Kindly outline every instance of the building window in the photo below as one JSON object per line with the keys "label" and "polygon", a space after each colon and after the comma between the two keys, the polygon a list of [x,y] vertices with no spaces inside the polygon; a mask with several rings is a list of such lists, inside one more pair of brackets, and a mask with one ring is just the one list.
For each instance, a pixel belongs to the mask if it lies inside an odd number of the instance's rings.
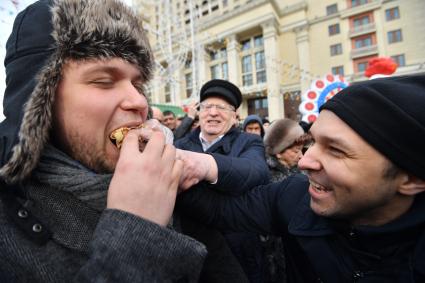
{"label": "building window", "polygon": [[391,43],[401,42],[402,40],[402,33],[400,29],[399,30],[391,31],[387,33],[388,35],[388,42]]}
{"label": "building window", "polygon": [[337,24],[331,25],[328,27],[329,32],[329,36],[336,35],[334,34],[339,34],[340,32],[340,27],[338,23]]}
{"label": "building window", "polygon": [[221,78],[220,71],[220,65],[215,65],[211,67],[211,78],[214,79],[219,79]]}
{"label": "building window", "polygon": [[403,54],[398,54],[400,55],[395,55],[390,57],[396,62],[398,66],[404,66],[406,65],[405,60],[405,55]]}
{"label": "building window", "polygon": [[228,72],[227,55],[227,51],[225,47],[210,52],[211,62],[210,66],[211,74],[211,78],[214,79],[228,79]]}
{"label": "building window", "polygon": [[354,7],[362,5],[368,3],[368,0],[351,0],[351,7]]}
{"label": "building window", "polygon": [[243,86],[249,86],[255,84],[265,83],[267,81],[266,70],[266,63],[264,49],[264,40],[262,34],[241,42],[242,48],[241,54],[242,58],[241,62],[242,64],[242,80]]}
{"label": "building window", "polygon": [[354,28],[355,28],[367,25],[368,24],[371,22],[370,19],[371,18],[367,15],[365,16],[361,16],[363,17],[356,18],[353,20],[353,24]]}
{"label": "building window", "polygon": [[249,50],[251,47],[251,40],[246,40],[242,42],[241,45],[242,46],[241,49],[242,51]]}
{"label": "building window", "polygon": [[342,54],[342,44],[338,43],[340,44],[335,44],[330,46],[330,52],[331,56],[339,55]]}
{"label": "building window", "polygon": [[265,66],[266,68],[264,51],[262,51],[255,53],[256,70],[256,74],[257,84],[266,82],[266,71]]}
{"label": "building window", "polygon": [[228,80],[228,64],[226,61],[225,63],[222,63],[221,67],[222,65],[221,71],[222,69],[222,78],[226,80]]}
{"label": "building window", "polygon": [[171,96],[170,87],[170,83],[166,83],[165,88],[165,102],[167,103],[171,102]]}
{"label": "building window", "polygon": [[335,66],[337,67],[332,67],[332,74],[335,75],[342,75],[343,77],[344,73],[344,67],[342,66]]}
{"label": "building window", "polygon": [[361,48],[369,46],[373,45],[372,44],[372,38],[370,35],[368,36],[357,39],[355,39],[354,43],[355,49]]}
{"label": "building window", "polygon": [[359,72],[363,72],[367,69],[368,65],[368,62],[361,62],[357,63],[357,71]]}
{"label": "building window", "polygon": [[186,98],[189,98],[192,94],[193,82],[192,77],[192,73],[188,73],[186,74],[185,75],[186,91]]}
{"label": "building window", "polygon": [[247,56],[242,57],[242,74],[243,86],[249,86],[253,84],[252,74],[252,70],[251,55],[247,55]]}
{"label": "building window", "polygon": [[267,97],[262,97],[260,98],[250,99],[247,101],[248,107],[248,113],[249,115],[254,114],[256,114],[260,116],[261,117],[267,117],[268,115],[268,101]]}
{"label": "building window", "polygon": [[329,15],[334,14],[338,12],[338,8],[337,4],[333,4],[326,7],[326,14]]}
{"label": "building window", "polygon": [[386,21],[390,21],[401,18],[400,17],[399,9],[398,7],[394,7],[394,8],[387,9],[385,12],[386,16]]}
{"label": "building window", "polygon": [[264,46],[264,42],[262,34],[261,36],[258,36],[254,37],[254,47],[262,47]]}

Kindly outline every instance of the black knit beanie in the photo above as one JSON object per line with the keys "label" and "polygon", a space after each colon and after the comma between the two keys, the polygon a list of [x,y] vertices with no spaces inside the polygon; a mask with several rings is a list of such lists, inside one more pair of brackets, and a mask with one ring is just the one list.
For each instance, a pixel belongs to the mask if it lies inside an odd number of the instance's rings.
{"label": "black knit beanie", "polygon": [[413,75],[370,80],[370,81],[355,84],[341,91],[321,107],[320,111],[325,109],[333,112],[346,123],[373,147],[384,155],[396,165],[406,171],[420,178],[425,180],[425,90],[425,75]]}

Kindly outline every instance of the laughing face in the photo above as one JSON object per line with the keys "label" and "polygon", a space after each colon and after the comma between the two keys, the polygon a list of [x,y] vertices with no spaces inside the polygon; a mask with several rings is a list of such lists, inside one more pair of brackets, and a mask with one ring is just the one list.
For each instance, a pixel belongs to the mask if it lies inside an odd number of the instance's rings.
{"label": "laughing face", "polygon": [[390,161],[366,142],[342,120],[331,111],[323,110],[310,130],[315,142],[308,150],[298,164],[299,168],[307,171],[310,182],[309,193],[311,197],[311,208],[317,214],[327,217],[347,219],[355,224],[377,224],[384,223],[396,213],[406,209],[410,206],[412,199],[408,196],[399,193],[399,188],[403,181],[403,174],[397,174],[393,176],[386,176],[385,171],[391,165]]}
{"label": "laughing face", "polygon": [[[218,97],[210,97],[206,99],[201,103],[208,105],[213,105],[214,107],[207,107],[210,109],[205,109],[201,108],[199,115],[199,122],[203,137],[209,141],[213,140],[221,135],[223,135],[228,132],[235,122],[236,117],[236,113],[232,106],[225,101],[225,100]],[[216,107],[217,105],[221,107]]]}
{"label": "laughing face", "polygon": [[148,111],[147,100],[140,91],[144,82],[138,69],[133,65],[125,61],[117,59],[76,62],[71,61],[66,63],[62,73],[62,78],[57,91],[54,109],[53,141],[55,145],[72,157],[96,172],[101,173],[113,172],[119,156],[119,151],[109,137],[114,130],[121,127],[135,127],[143,123],[146,119]]}

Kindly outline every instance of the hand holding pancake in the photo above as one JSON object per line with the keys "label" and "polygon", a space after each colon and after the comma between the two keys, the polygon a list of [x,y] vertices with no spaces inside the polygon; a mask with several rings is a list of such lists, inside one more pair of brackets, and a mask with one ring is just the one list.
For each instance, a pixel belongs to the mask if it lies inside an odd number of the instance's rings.
{"label": "hand holding pancake", "polygon": [[[166,144],[165,137],[161,129],[154,127],[148,130],[146,127],[128,131],[122,145],[119,159],[109,188],[107,204],[108,208],[123,210],[144,218],[163,226],[167,225],[173,212],[178,185],[183,166],[182,162],[176,159],[176,150],[172,144]],[[141,136],[149,140],[146,144],[144,151],[140,154],[139,147],[139,141]]]}

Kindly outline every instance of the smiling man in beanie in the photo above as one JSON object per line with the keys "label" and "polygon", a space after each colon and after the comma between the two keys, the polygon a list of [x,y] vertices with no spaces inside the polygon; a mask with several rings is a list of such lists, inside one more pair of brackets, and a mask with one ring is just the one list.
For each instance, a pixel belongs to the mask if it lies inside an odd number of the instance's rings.
{"label": "smiling man in beanie", "polygon": [[425,137],[425,75],[378,79],[358,83],[343,90],[322,106],[320,114],[310,131],[314,141],[297,165],[308,175],[295,175],[282,182],[258,187],[239,197],[231,197],[213,192],[200,194],[195,189],[178,204],[203,221],[221,228],[269,233],[283,236],[287,268],[288,282],[425,282],[425,165],[423,141]]}
{"label": "smiling man in beanie", "polygon": [[[191,132],[183,138],[176,141],[175,146],[179,149],[188,150],[199,153],[208,153],[203,155],[213,161],[213,165],[216,169],[216,178],[211,182],[201,182],[191,188],[202,193],[210,190],[222,191],[228,194],[239,194],[255,186],[268,183],[269,175],[265,157],[264,146],[260,136],[245,133],[234,127],[236,116],[236,111],[242,101],[240,89],[229,81],[214,79],[204,84],[200,91],[199,128]],[[236,233],[228,231],[222,231],[228,243],[252,282],[262,282],[263,256],[261,250],[261,245],[258,235],[253,233]],[[186,169],[187,162],[185,162],[185,171],[191,171]]]}
{"label": "smiling man in beanie", "polygon": [[[17,16],[8,42],[5,62],[7,82],[3,105],[6,119],[0,124],[0,184],[0,282],[197,282],[206,252],[205,246],[195,240],[166,227],[170,223],[183,164],[176,157],[174,145],[166,144],[164,134],[159,129],[147,129],[148,104],[142,90],[152,74],[153,59],[151,50],[140,22],[130,9],[118,0],[40,0],[29,6]],[[131,128],[120,150],[109,136],[122,127]],[[142,153],[139,149],[139,138],[151,137]]]}

